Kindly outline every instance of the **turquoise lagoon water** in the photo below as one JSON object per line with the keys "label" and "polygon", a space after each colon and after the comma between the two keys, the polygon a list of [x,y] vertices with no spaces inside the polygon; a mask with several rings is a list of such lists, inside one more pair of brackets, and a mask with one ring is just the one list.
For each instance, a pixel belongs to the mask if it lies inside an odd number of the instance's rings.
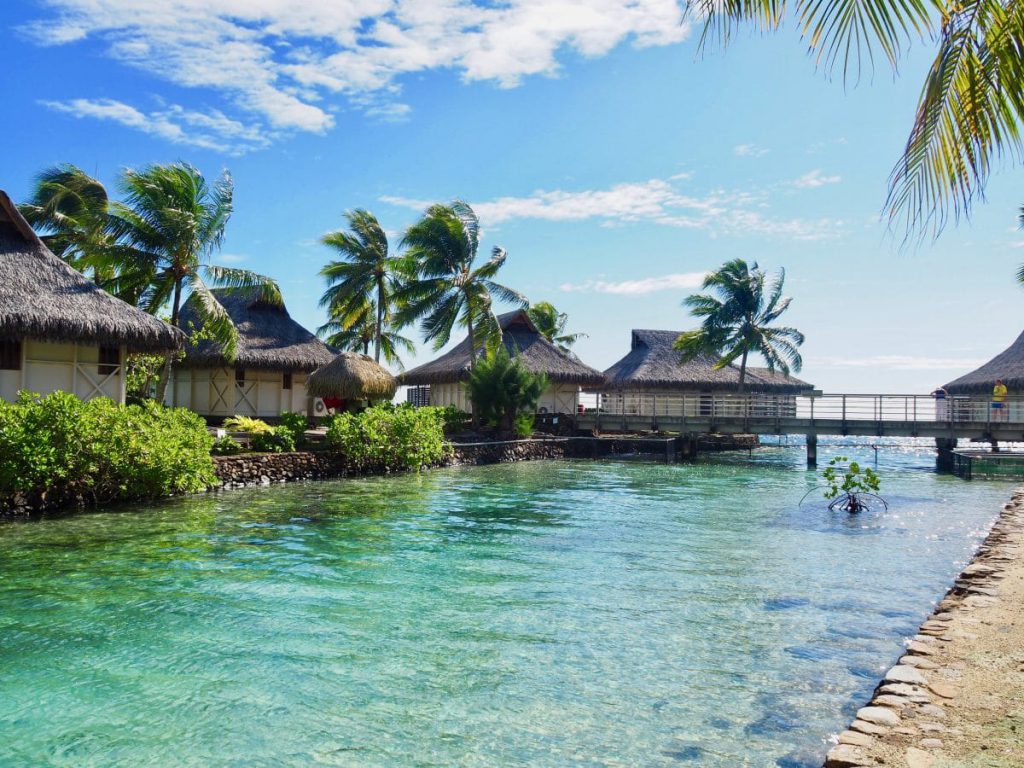
{"label": "turquoise lagoon water", "polygon": [[692,466],[623,462],[541,462],[250,490],[0,527],[0,766],[819,766],[830,736],[841,730],[976,544],[1010,492],[1010,485],[962,481],[930,472],[934,454],[910,448],[883,451],[879,458],[891,509],[854,518],[828,512],[816,498],[797,506],[815,476],[802,468],[803,452],[787,449],[724,456]]}

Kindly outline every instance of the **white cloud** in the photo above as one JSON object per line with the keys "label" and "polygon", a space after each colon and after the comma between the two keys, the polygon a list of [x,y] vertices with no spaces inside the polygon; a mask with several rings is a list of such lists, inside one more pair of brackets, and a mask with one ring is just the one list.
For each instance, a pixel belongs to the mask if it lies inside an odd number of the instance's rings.
{"label": "white cloud", "polygon": [[[472,206],[486,226],[517,219],[533,219],[565,222],[596,220],[603,226],[619,226],[637,223],[653,223],[672,227],[703,230],[713,235],[758,234],[801,240],[822,240],[838,236],[843,228],[843,221],[830,219],[775,218],[764,211],[772,197],[765,191],[737,191],[715,190],[698,194],[684,193],[679,186],[688,179],[684,177],[674,181],[662,179],[617,184],[604,189],[567,191],[563,190],[540,190],[523,197],[503,197],[490,201],[474,202]],[[426,209],[431,201],[383,195],[382,202],[418,210]]]}
{"label": "white cloud", "polygon": [[676,273],[652,277],[614,282],[595,280],[589,280],[579,284],[564,283],[560,286],[560,290],[567,292],[591,292],[624,295],[643,295],[660,291],[678,289],[692,289],[701,285],[707,273],[702,272]]}
{"label": "white cloud", "polygon": [[881,370],[968,370],[980,366],[985,360],[960,357],[935,357],[904,355],[879,355],[866,357],[831,357],[815,358],[815,364],[819,366],[847,368],[877,368]]}
{"label": "white cloud", "polygon": [[788,184],[793,187],[800,189],[813,189],[832,184],[840,183],[841,177],[837,175],[829,176],[824,175],[820,169],[815,169]]}
{"label": "white cloud", "polygon": [[735,156],[742,157],[760,157],[768,153],[770,151],[755,144],[741,144],[736,146],[732,149]]}
{"label": "white cloud", "polygon": [[228,153],[237,153],[267,145],[270,139],[259,128],[245,125],[229,118],[219,111],[201,113],[175,105],[156,111],[145,113],[126,103],[111,99],[73,99],[68,101],[45,101],[39,102],[48,108],[79,118],[91,118],[118,123],[178,144],[185,144]]}
{"label": "white cloud", "polygon": [[[454,71],[467,81],[491,81],[502,87],[515,87],[527,76],[558,74],[560,56],[570,51],[589,58],[601,57],[625,42],[640,47],[673,45],[687,38],[691,24],[682,22],[683,0],[513,0],[478,5],[467,0],[167,0],[48,0],[45,6],[53,12],[20,28],[39,45],[67,45],[89,40],[99,43],[108,57],[183,87],[215,92],[219,109],[237,108],[271,130],[322,132],[335,125],[331,107],[324,99],[338,94],[381,120],[405,119],[409,107],[396,102],[404,75],[443,68]],[[132,116],[135,127],[152,126]]]}

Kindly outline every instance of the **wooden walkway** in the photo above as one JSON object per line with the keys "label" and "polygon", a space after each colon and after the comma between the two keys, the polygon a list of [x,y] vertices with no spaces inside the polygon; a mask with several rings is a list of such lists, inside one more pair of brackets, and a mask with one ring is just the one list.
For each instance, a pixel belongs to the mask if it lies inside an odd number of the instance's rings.
{"label": "wooden walkway", "polygon": [[1002,408],[993,408],[989,398],[961,397],[936,399],[929,395],[847,394],[818,394],[803,396],[768,395],[682,394],[665,395],[612,392],[598,392],[582,399],[595,404],[577,416],[577,428],[605,433],[626,433],[662,431],[688,436],[710,433],[735,434],[799,434],[807,437],[809,464],[816,464],[816,442],[819,435],[934,438],[942,460],[944,452],[951,452],[958,439],[994,442],[1024,442],[1024,398],[1009,397]]}

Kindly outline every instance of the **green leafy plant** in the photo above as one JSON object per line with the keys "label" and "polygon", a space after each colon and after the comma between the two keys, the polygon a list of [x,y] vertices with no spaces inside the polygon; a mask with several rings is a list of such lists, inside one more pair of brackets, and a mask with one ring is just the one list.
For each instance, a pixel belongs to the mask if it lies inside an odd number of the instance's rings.
{"label": "green leafy plant", "polygon": [[829,509],[840,509],[851,513],[855,513],[867,510],[871,500],[877,500],[887,509],[887,502],[876,494],[880,490],[881,480],[877,473],[869,467],[862,467],[857,461],[850,461],[846,456],[836,456],[830,460],[822,475],[824,481],[823,494],[825,499],[830,501]]}
{"label": "green leafy plant", "polygon": [[269,452],[278,453],[294,451],[296,446],[294,436],[291,430],[283,426],[271,428],[269,432],[251,433],[250,448],[258,452]]}
{"label": "green leafy plant", "polygon": [[343,413],[336,415],[328,425],[327,440],[330,447],[341,455],[347,468],[358,471],[381,471],[395,469],[414,469],[437,464],[449,455],[451,449],[444,437],[444,409],[434,407],[414,408],[408,405],[381,404],[368,408],[359,414]]}
{"label": "green leafy plant", "polygon": [[283,428],[291,434],[293,444],[297,446],[305,443],[305,432],[308,427],[308,419],[304,414],[296,412],[283,412],[280,417],[280,423],[279,428]]}
{"label": "green leafy plant", "polygon": [[253,436],[263,434],[269,434],[273,432],[274,428],[264,421],[255,418],[242,415],[235,415],[224,420],[223,424],[223,428],[229,431],[236,432],[246,432]]}
{"label": "green leafy plant", "polygon": [[444,425],[444,431],[446,435],[456,433],[466,429],[470,426],[472,418],[470,414],[463,411],[452,405],[438,409],[441,411]]}
{"label": "green leafy plant", "polygon": [[517,417],[525,412],[533,413],[540,397],[548,385],[546,376],[528,371],[518,358],[511,358],[503,344],[489,353],[470,373],[465,386],[478,415],[484,423],[497,428],[500,433],[511,434],[515,431]]}
{"label": "green leafy plant", "polygon": [[521,438],[529,437],[533,434],[535,417],[532,413],[521,413],[515,417],[514,430],[516,435]]}
{"label": "green leafy plant", "polygon": [[243,446],[229,435],[226,435],[216,440],[215,440],[211,448],[211,454],[224,456],[237,454],[243,451]]}
{"label": "green leafy plant", "polygon": [[201,417],[185,409],[169,409],[150,401],[139,405],[120,405],[102,397],[85,402],[66,392],[56,392],[43,397],[23,392],[16,403],[0,402],[0,511],[24,504],[35,508],[106,503],[114,500],[149,499],[177,493],[200,492],[217,482],[210,453],[213,442]]}

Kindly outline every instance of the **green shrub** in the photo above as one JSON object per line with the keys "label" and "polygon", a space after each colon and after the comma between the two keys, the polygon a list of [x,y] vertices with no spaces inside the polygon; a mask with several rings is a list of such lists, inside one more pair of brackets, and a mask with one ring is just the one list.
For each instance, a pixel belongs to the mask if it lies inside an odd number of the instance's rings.
{"label": "green shrub", "polygon": [[244,446],[229,435],[225,436],[214,441],[210,451],[214,455],[234,455],[242,452]]}
{"label": "green shrub", "polygon": [[467,429],[471,423],[471,415],[459,409],[455,405],[450,405],[439,409],[442,414],[445,434],[453,434]]}
{"label": "green shrub", "polygon": [[210,452],[213,442],[201,417],[185,409],[169,409],[150,401],[139,405],[120,405],[101,398],[84,402],[69,393],[57,392],[41,398],[24,392],[16,403],[0,402],[0,510],[11,505],[20,496],[32,506],[55,506],[68,503],[93,504],[122,499],[148,499],[176,493],[201,491],[216,482]]}
{"label": "green shrub", "polygon": [[521,438],[529,437],[533,434],[535,418],[534,414],[530,413],[521,413],[515,417],[514,430],[516,435]]}
{"label": "green shrub", "polygon": [[280,427],[285,429],[291,433],[292,437],[292,441],[294,445],[301,445],[305,440],[305,432],[308,427],[308,422],[307,418],[304,414],[295,412],[283,412],[280,417]]}
{"label": "green shrub", "polygon": [[376,471],[387,469],[416,469],[438,463],[450,453],[450,446],[444,439],[444,409],[434,407],[414,408],[408,405],[381,404],[369,408],[358,414],[344,413],[336,415],[328,427],[327,440],[332,449],[340,453],[351,470]]}
{"label": "green shrub", "polygon": [[250,446],[252,450],[260,452],[271,452],[276,453],[295,451],[295,441],[293,433],[287,428],[279,425],[268,432],[251,433]]}
{"label": "green shrub", "polygon": [[245,432],[251,435],[264,434],[269,434],[273,432],[274,428],[266,422],[259,419],[240,415],[235,415],[224,420],[223,424],[223,428],[229,431],[238,432]]}
{"label": "green shrub", "polygon": [[518,416],[526,412],[533,413],[540,398],[547,386],[546,375],[534,373],[526,369],[519,359],[510,357],[503,344],[482,359],[470,374],[465,387],[480,419],[486,424],[497,428],[501,433],[509,434],[516,430]]}

